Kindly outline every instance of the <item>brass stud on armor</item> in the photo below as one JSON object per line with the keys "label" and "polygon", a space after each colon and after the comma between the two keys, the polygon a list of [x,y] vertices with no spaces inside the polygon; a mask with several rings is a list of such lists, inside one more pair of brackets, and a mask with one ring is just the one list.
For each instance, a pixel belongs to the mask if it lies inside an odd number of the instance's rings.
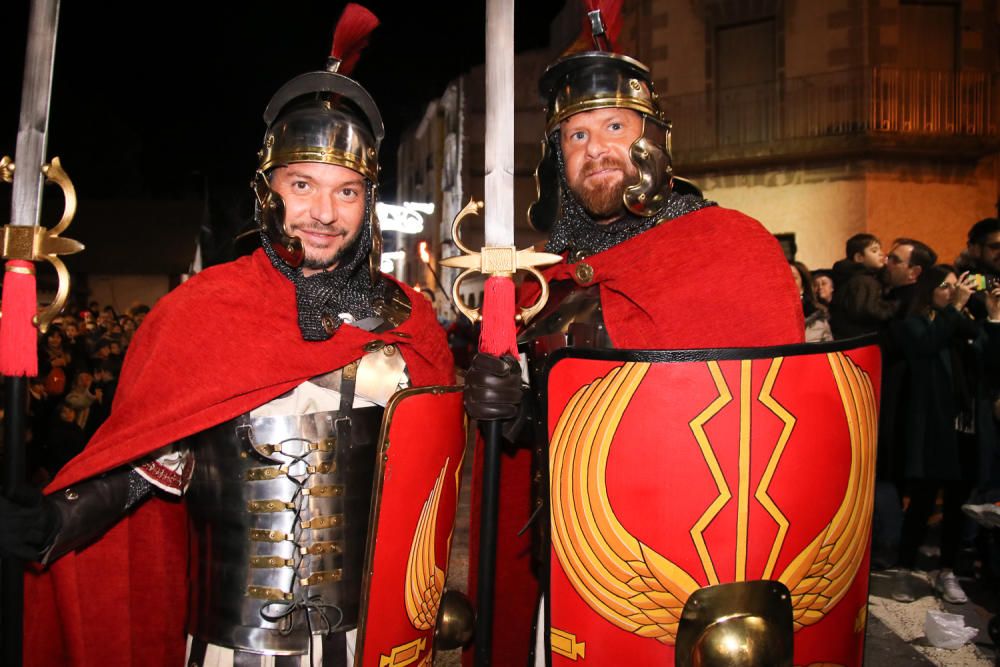
{"label": "brass stud on armor", "polygon": [[386,346],[385,342],[381,340],[374,340],[365,344],[363,348],[365,352],[375,352],[381,349]]}
{"label": "brass stud on armor", "polygon": [[589,284],[592,280],[595,272],[592,266],[585,262],[581,262],[575,267],[574,274],[574,279],[578,284],[583,285]]}
{"label": "brass stud on armor", "polygon": [[322,516],[311,519],[304,520],[300,523],[303,529],[315,529],[315,530],[341,526],[343,523],[343,516],[338,514],[339,515]]}
{"label": "brass stud on armor", "polygon": [[71,488],[67,488],[64,492],[64,497],[69,501],[75,501],[79,499],[79,494]]}
{"label": "brass stud on armor", "polygon": [[637,91],[641,90],[641,86],[640,82],[636,79],[635,80],[634,78],[629,80],[629,85],[633,90]]}
{"label": "brass stud on armor", "polygon": [[387,344],[382,350],[382,352],[385,356],[390,357],[395,355],[397,350],[395,346],[391,344]]}
{"label": "brass stud on armor", "polygon": [[336,321],[330,314],[326,314],[321,317],[321,323],[326,333],[332,335],[336,329]]}

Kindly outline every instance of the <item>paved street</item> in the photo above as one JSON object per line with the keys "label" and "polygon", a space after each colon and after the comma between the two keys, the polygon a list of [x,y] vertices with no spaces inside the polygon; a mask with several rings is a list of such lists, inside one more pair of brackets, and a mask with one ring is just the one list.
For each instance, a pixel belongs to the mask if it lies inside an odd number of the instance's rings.
{"label": "paved street", "polygon": [[[913,574],[917,598],[914,602],[906,604],[894,601],[891,597],[895,574],[891,572],[875,572],[871,576],[869,614],[864,663],[877,667],[918,666],[962,667],[994,665],[997,652],[986,631],[986,624],[998,606],[996,590],[972,576],[976,565],[970,557],[964,567],[957,569],[962,585],[971,600],[962,606],[945,603],[934,595],[930,575],[921,571]],[[941,649],[930,645],[924,635],[924,621],[927,610],[936,609],[963,615],[967,626],[979,628],[980,632],[971,643],[957,650]],[[459,590],[466,590],[468,562],[468,528],[455,531],[447,586]],[[459,509],[458,526],[468,526],[470,469],[471,451],[466,458],[466,473],[463,477],[463,494]],[[460,651],[441,652],[434,661],[436,666],[455,667],[460,664]],[[934,547],[924,547],[918,566],[933,567]],[[933,526],[927,542],[933,542],[936,538]]]}
{"label": "paved street", "polygon": [[[881,666],[912,665],[932,665],[956,667],[993,665],[996,654],[995,648],[986,631],[986,625],[992,614],[988,609],[996,609],[996,596],[987,587],[972,579],[961,578],[961,582],[970,599],[969,603],[962,605],[947,604],[935,596],[928,573],[914,573],[918,597],[913,603],[899,603],[890,598],[896,574],[887,572],[872,573],[870,588],[869,615],[865,656],[865,664]],[[979,628],[980,632],[970,643],[957,650],[936,648],[929,643],[924,635],[924,622],[927,611],[934,609],[964,616],[966,626]]]}

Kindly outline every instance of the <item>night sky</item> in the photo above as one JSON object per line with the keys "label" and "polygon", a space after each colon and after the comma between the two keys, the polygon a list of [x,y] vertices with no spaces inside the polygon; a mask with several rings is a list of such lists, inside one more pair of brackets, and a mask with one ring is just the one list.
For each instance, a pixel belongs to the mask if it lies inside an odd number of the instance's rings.
{"label": "night sky", "polygon": [[[321,67],[329,50],[333,26],[345,2],[214,2],[210,0],[151,3],[117,0],[86,2],[67,0],[62,3],[55,69],[48,155],[60,155],[82,198],[191,198],[210,190],[245,192],[264,128],[261,115],[271,94],[292,76]],[[364,3],[382,20],[353,75],[370,91],[383,112],[388,136],[381,155],[385,171],[381,191],[390,196],[395,192],[395,150],[401,131],[419,120],[426,102],[440,94],[449,80],[483,61],[485,1],[410,3],[380,0]],[[9,0],[0,27],[7,57],[0,60],[0,154],[14,153],[29,1]],[[546,45],[550,21],[564,0],[518,2],[517,50]]]}

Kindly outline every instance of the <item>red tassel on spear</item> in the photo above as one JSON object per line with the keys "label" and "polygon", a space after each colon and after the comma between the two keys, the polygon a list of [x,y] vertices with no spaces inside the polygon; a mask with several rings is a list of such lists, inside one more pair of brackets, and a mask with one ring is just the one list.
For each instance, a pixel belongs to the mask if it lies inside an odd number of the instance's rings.
{"label": "red tassel on spear", "polygon": [[7,376],[35,376],[38,372],[37,341],[37,331],[33,322],[36,311],[36,281],[34,263],[23,260],[11,260],[6,263],[0,307],[2,314],[0,318],[0,374]]}
{"label": "red tassel on spear", "polygon": [[495,356],[509,355],[518,357],[516,334],[515,307],[515,284],[509,276],[491,276],[485,281],[482,311],[482,320],[479,349]]}

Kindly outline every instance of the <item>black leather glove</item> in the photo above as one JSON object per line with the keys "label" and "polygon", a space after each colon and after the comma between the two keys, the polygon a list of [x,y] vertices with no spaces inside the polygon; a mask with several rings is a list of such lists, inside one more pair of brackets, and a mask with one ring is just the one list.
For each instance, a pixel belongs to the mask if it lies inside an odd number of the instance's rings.
{"label": "black leather glove", "polygon": [[473,418],[480,421],[491,421],[512,419],[517,416],[523,393],[520,364],[517,359],[508,355],[500,357],[480,352],[475,355],[465,378],[464,395],[464,403],[467,413]]}
{"label": "black leather glove", "polygon": [[17,558],[29,561],[39,561],[43,552],[51,542],[60,527],[59,515],[51,500],[45,498],[39,490],[29,487],[22,487],[15,490],[11,498],[0,498],[0,556]]}
{"label": "black leather glove", "polygon": [[150,497],[152,486],[126,464],[100,476],[86,479],[47,498],[58,515],[59,526],[51,540],[46,546],[41,558],[42,563],[47,565],[68,552],[85,546],[102,535],[139,503]]}

